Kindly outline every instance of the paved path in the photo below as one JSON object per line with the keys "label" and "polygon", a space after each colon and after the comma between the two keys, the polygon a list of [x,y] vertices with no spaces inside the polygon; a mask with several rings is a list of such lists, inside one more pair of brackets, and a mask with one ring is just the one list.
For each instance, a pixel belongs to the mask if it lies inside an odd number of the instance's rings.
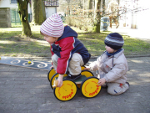
{"label": "paved path", "polygon": [[55,98],[52,90],[47,79],[47,75],[48,71],[38,70],[12,66],[4,65],[0,65],[0,113],[150,113],[150,57],[140,57],[138,58],[127,58],[129,64],[128,79],[130,85],[130,89],[125,93],[119,96],[112,96],[106,93],[106,89],[102,89],[98,96],[94,98],[90,99],[84,98],[78,90],[77,94],[73,100],[66,102],[61,102]]}
{"label": "paved path", "polygon": [[115,32],[117,32],[121,34],[131,36],[129,37],[134,38],[148,41],[150,42],[150,34],[149,29],[143,29],[145,28],[141,29],[134,29],[122,27],[120,27],[116,29],[116,25],[115,27],[114,23],[112,28],[108,27],[108,31]]}

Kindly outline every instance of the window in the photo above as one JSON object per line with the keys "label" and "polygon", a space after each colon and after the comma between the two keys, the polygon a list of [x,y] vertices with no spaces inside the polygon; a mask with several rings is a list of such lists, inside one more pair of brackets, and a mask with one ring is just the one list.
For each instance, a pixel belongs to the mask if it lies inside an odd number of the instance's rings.
{"label": "window", "polygon": [[17,0],[11,0],[11,3],[17,3]]}
{"label": "window", "polygon": [[45,0],[45,6],[60,6],[58,4],[58,0]]}

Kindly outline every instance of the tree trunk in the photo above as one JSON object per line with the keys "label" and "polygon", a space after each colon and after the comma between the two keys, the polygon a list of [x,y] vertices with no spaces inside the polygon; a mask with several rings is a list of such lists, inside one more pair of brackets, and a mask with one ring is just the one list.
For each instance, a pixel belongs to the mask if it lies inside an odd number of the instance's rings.
{"label": "tree trunk", "polygon": [[88,9],[92,9],[92,2],[91,4],[92,0],[88,0]]}
{"label": "tree trunk", "polygon": [[92,0],[88,0],[88,11],[89,9],[88,13],[88,17],[90,17],[91,14],[92,16],[91,8],[92,10]]}
{"label": "tree trunk", "polygon": [[65,0],[67,1],[67,5],[69,5],[65,7],[67,7],[67,15],[70,15],[70,0]]}
{"label": "tree trunk", "polygon": [[21,0],[17,0],[18,4],[18,9],[21,22],[23,27],[22,31],[22,35],[31,36],[32,35],[30,26],[28,20],[28,4],[29,0],[23,0],[25,1]]}
{"label": "tree trunk", "polygon": [[105,4],[105,0],[102,0],[102,15],[105,15],[105,11],[106,9]]}
{"label": "tree trunk", "polygon": [[36,25],[40,25],[44,22],[46,18],[45,7],[43,0],[32,0],[31,4],[32,2],[32,24]]}
{"label": "tree trunk", "polygon": [[95,0],[95,4],[94,15],[94,23],[93,32],[100,33],[100,27],[101,17],[100,12],[101,0]]}

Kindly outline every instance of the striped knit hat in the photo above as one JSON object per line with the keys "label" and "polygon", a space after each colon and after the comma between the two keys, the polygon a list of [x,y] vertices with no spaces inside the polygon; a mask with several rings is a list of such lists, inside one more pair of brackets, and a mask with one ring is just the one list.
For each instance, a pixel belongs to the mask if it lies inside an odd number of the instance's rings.
{"label": "striped knit hat", "polygon": [[58,14],[54,14],[52,15],[43,22],[40,28],[40,30],[43,34],[53,37],[61,37],[63,33],[64,29],[64,26],[61,18]]}
{"label": "striped knit hat", "polygon": [[122,47],[124,43],[123,37],[119,34],[117,33],[110,33],[105,39],[104,43],[108,46],[115,50],[117,50],[121,48],[122,48]]}

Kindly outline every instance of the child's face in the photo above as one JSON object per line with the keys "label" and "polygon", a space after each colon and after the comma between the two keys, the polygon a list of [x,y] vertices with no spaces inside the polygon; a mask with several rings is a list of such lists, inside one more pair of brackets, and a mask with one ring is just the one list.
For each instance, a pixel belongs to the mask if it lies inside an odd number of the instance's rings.
{"label": "child's face", "polygon": [[109,53],[113,53],[117,50],[115,50],[110,47],[106,45],[105,47],[107,52]]}
{"label": "child's face", "polygon": [[44,34],[44,39],[50,44],[51,44],[57,41],[58,39],[58,38],[45,35]]}

